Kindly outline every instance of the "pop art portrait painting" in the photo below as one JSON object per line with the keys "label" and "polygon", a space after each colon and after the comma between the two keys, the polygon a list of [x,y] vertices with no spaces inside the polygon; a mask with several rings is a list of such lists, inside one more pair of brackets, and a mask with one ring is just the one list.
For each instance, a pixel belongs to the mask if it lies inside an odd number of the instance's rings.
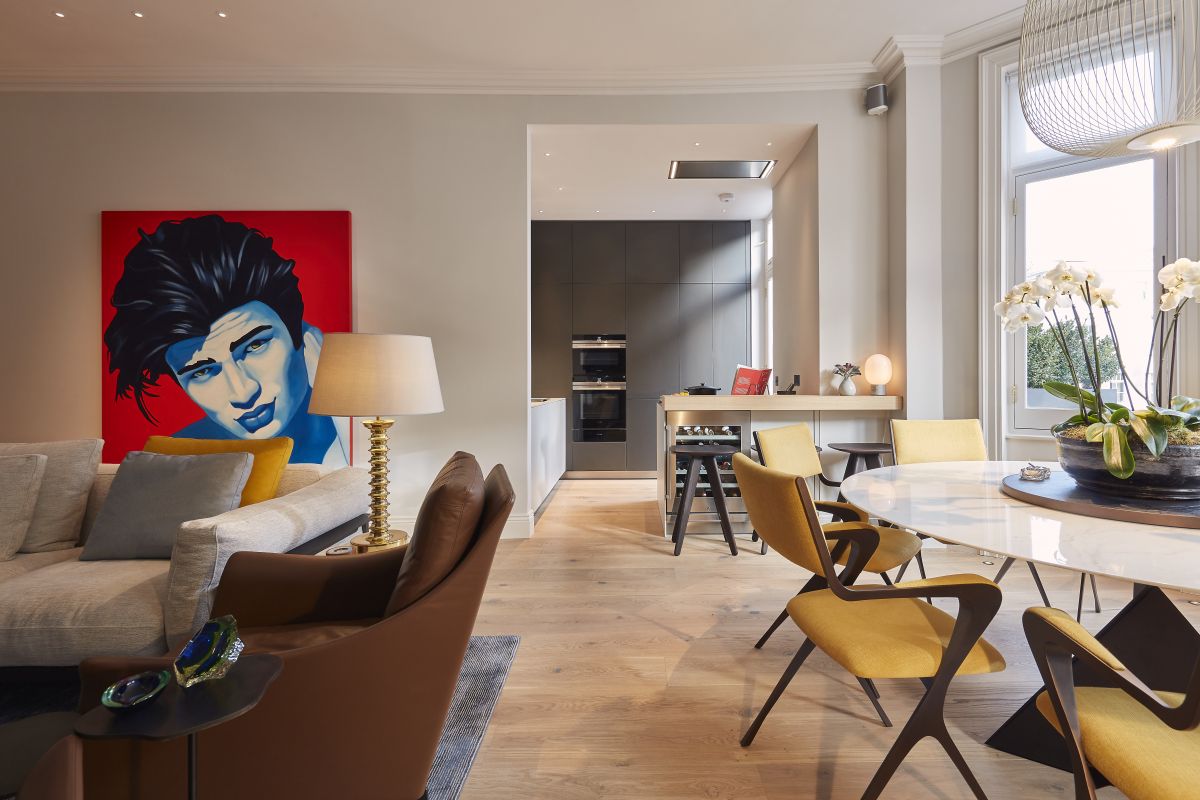
{"label": "pop art portrait painting", "polygon": [[118,463],[128,451],[141,449],[149,435],[210,439],[262,439],[285,436],[294,440],[291,462],[339,466],[350,463],[348,420],[308,414],[308,404],[325,333],[351,330],[350,214],[344,211],[254,212],[121,212],[102,213],[103,434],[105,462]]}

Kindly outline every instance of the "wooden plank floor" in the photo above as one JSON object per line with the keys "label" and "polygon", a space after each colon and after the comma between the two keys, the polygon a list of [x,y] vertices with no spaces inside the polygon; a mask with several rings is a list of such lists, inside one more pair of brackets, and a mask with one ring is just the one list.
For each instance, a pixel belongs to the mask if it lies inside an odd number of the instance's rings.
{"label": "wooden plank floor", "polygon": [[[762,557],[746,538],[740,556],[733,558],[719,538],[691,537],[677,559],[659,533],[653,481],[563,481],[531,539],[502,541],[475,633],[521,635],[520,650],[463,796],[465,800],[516,798],[635,800],[659,799],[758,800],[859,798],[899,728],[883,729],[854,680],[818,651],[803,667],[749,749],[737,742],[798,646],[801,636],[789,621],[760,652],[752,645],[807,575],[774,553]],[[1020,628],[1020,612],[1039,601],[1028,571],[1016,564],[1004,581],[1005,604],[987,635],[1010,663],[1005,673],[956,679],[946,709],[950,729],[992,800],[1070,797],[1067,774],[988,749],[981,742],[1040,685]],[[883,797],[953,800],[972,796],[938,746],[927,739],[909,757]],[[999,566],[962,547],[926,550],[930,575],[977,571],[991,577]],[[898,726],[906,720],[923,690],[917,681],[879,681],[884,706]],[[1078,579],[1073,573],[1045,568],[1042,576],[1053,603],[1074,610]],[[1130,596],[1128,584],[1101,582],[1104,614],[1085,612],[1084,625],[1096,631]],[[1181,597],[1179,603],[1195,624],[1200,614]],[[1122,796],[1107,788],[1104,799]]]}

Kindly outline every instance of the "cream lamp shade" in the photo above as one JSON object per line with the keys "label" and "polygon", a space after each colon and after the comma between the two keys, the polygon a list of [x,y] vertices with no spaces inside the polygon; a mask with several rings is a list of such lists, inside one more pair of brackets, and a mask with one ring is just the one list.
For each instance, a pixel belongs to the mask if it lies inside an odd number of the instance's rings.
{"label": "cream lamp shade", "polygon": [[863,367],[863,375],[866,381],[872,385],[872,394],[883,395],[885,391],[884,387],[893,377],[892,363],[888,357],[882,354],[874,354],[865,361]]}
{"label": "cream lamp shade", "polygon": [[308,412],[319,415],[353,417],[430,414],[442,412],[444,407],[431,339],[423,336],[390,334],[325,333]]}

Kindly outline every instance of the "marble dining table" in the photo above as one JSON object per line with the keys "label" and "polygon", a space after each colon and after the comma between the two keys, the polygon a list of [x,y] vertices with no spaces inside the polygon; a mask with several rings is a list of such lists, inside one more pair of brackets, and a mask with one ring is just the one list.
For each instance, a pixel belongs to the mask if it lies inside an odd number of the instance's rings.
{"label": "marble dining table", "polygon": [[[1168,527],[1089,517],[1029,504],[1001,494],[1002,479],[1019,471],[1027,462],[989,461],[981,462],[949,462],[892,466],[861,472],[845,479],[840,489],[848,501],[875,517],[948,543],[958,544],[1026,561],[1160,588],[1200,593],[1200,530]],[[1056,462],[1039,462],[1054,470],[1060,469]]]}
{"label": "marble dining table", "polygon": [[[1164,590],[1200,593],[1200,530],[1171,527],[1089,517],[1026,503],[1001,493],[1002,479],[1018,472],[1027,462],[989,461],[932,463],[884,467],[856,474],[844,480],[841,489],[847,500],[877,518],[948,543],[963,545],[1016,559],[1128,581],[1135,588],[1131,599],[1095,636],[1135,674],[1158,690],[1184,692],[1200,659],[1200,636]],[[1069,771],[1063,740],[1036,709],[1033,696],[986,741],[989,747]],[[1096,685],[1097,677],[1076,665],[1076,685]],[[1057,471],[1058,463],[1041,464]]]}

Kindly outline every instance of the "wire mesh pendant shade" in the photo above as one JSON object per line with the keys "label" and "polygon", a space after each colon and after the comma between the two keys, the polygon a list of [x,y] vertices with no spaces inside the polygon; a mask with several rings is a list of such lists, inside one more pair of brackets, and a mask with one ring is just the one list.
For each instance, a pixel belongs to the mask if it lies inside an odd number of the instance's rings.
{"label": "wire mesh pendant shade", "polygon": [[1023,16],[1018,82],[1021,105],[1028,127],[1040,141],[1057,151],[1082,156],[1116,156],[1139,150],[1159,149],[1200,140],[1200,0],[1027,0]]}

